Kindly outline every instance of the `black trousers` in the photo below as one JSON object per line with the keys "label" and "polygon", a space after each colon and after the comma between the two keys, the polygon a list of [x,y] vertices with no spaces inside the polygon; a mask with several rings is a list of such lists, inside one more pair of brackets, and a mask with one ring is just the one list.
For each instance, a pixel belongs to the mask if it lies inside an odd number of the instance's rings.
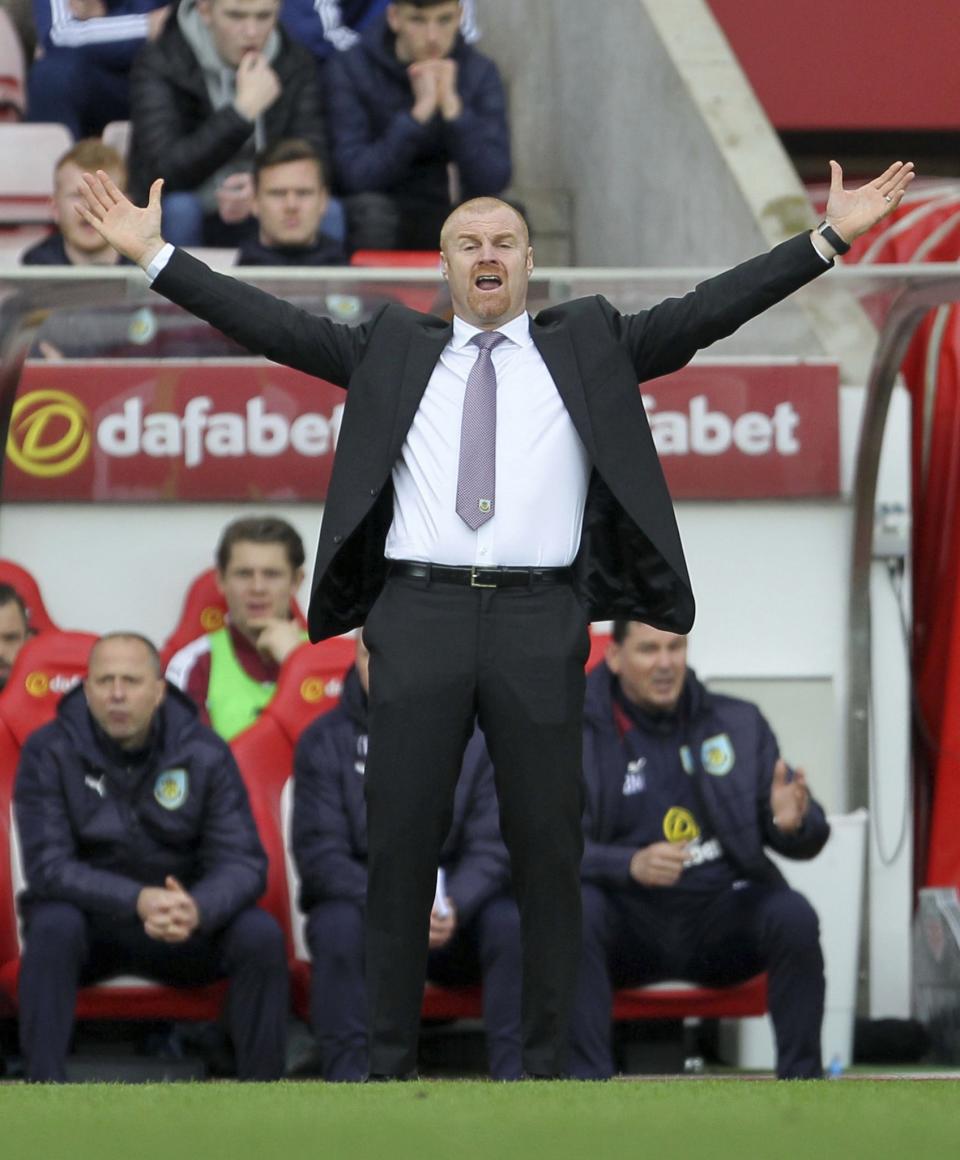
{"label": "black trousers", "polygon": [[584,667],[590,643],[585,613],[569,586],[487,589],[395,577],[389,580],[367,619],[363,637],[370,651],[369,748],[366,772],[368,823],[367,980],[370,1017],[371,1074],[400,1077],[415,1070],[420,1009],[427,962],[427,937],[440,851],[451,824],[454,791],[467,741],[478,720],[494,763],[502,833],[507,846],[521,918],[523,952],[522,1009],[523,1069],[529,1075],[558,1076],[564,1067],[569,1018],[576,987],[580,945],[581,761]]}
{"label": "black trousers", "polygon": [[[311,1021],[319,1050],[323,1079],[336,1082],[363,1080],[368,1072],[367,1002],[364,978],[364,909],[360,903],[344,899],[324,901],[310,910],[307,920],[307,939],[311,952]],[[483,1016],[491,1078],[512,1081],[520,1076],[520,983],[521,977],[519,921],[515,902],[504,894],[488,901],[465,927],[458,928],[448,945],[429,952],[428,971],[430,980],[448,986],[483,983]]]}

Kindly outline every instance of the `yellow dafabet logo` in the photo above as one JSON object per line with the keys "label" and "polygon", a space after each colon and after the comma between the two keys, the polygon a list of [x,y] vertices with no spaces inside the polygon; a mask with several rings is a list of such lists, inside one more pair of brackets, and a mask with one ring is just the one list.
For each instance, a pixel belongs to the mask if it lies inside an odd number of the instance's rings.
{"label": "yellow dafabet logo", "polygon": [[12,413],[7,446],[8,458],[21,470],[30,475],[45,478],[53,478],[69,474],[86,460],[91,448],[91,424],[88,409],[72,395],[56,389],[40,389],[26,394],[15,402]]}

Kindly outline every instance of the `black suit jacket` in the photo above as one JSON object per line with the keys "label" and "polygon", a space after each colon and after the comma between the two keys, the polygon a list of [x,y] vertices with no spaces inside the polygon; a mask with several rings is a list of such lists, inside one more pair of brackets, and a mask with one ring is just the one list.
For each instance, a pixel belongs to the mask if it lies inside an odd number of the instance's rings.
{"label": "black suit jacket", "polygon": [[[690,630],[694,616],[694,600],[672,508],[637,384],[675,371],[708,346],[827,269],[805,233],[697,286],[694,291],[634,315],[622,315],[600,296],[580,299],[541,311],[530,331],[589,455],[592,466],[580,547],[574,564],[578,594],[592,621],[627,616],[680,634]],[[317,640],[360,626],[386,580],[384,545],[394,509],[391,473],[436,362],[453,331],[447,321],[388,304],[367,324],[350,328],[313,315],[225,275],[217,274],[179,250],[153,284],[157,291],[206,320],[254,352],[349,389],[320,535],[308,616],[311,639]]]}

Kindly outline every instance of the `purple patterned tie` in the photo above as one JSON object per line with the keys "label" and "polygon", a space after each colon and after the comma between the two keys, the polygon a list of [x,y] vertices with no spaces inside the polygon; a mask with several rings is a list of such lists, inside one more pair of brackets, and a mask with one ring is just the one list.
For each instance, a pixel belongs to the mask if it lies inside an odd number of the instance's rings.
{"label": "purple patterned tie", "polygon": [[495,331],[477,333],[470,341],[480,349],[467,381],[463,405],[456,503],[456,512],[472,530],[476,530],[494,515],[495,495],[496,403],[497,379],[490,352],[507,336]]}

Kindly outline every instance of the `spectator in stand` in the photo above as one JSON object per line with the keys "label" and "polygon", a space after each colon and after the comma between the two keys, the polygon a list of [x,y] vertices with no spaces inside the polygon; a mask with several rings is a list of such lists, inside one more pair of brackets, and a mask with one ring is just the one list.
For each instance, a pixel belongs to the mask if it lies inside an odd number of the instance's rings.
{"label": "spectator in stand", "polygon": [[32,0],[38,46],[27,81],[27,119],[34,122],[59,122],[65,124],[75,139],[100,135],[107,122],[129,119],[129,74],[133,58],[146,41],[156,40],[163,28],[170,8],[163,0]]}
{"label": "spectator in stand", "polygon": [[[358,43],[360,36],[387,8],[389,0],[281,0],[280,22],[295,40],[309,49],[321,65],[334,51],[345,51]],[[462,0],[461,32],[467,43],[473,43],[480,37],[476,22],[474,0]]]}
{"label": "spectator in stand", "polygon": [[495,64],[466,43],[459,30],[461,7],[457,0],[400,0],[387,6],[385,16],[368,30],[356,46],[329,59],[325,72],[335,191],[345,196],[351,249],[435,249],[442,224],[452,208],[450,166],[455,167],[455,182],[463,199],[501,192],[512,176],[504,87]]}
{"label": "spectator in stand", "polygon": [[91,652],[87,679],[61,701],[55,721],[34,732],[24,746],[15,784],[14,808],[22,846],[27,889],[19,900],[26,930],[19,986],[21,1044],[30,1081],[64,1081],[78,986],[128,972],[180,986],[230,978],[227,1017],[241,1079],[268,1080],[283,1076],[289,985],[284,939],[276,920],[254,904],[265,888],[267,864],[240,775],[227,745],[198,721],[194,705],[164,682],[154,645],[136,634],[114,633],[100,638]]}
{"label": "spectator in stand", "polygon": [[10,584],[0,583],[0,690],[5,688],[17,656],[31,634],[27,610],[23,600],[17,591]]}
{"label": "spectator in stand", "polygon": [[[292,842],[301,883],[300,905],[307,917],[307,938],[312,958],[311,1019],[319,1050],[323,1078],[333,1081],[361,1081],[368,1073],[367,1001],[364,974],[364,936],[367,877],[367,831],[364,780],[367,746],[367,695],[369,680],[369,652],[358,642],[356,666],[347,673],[340,704],[304,730],[296,750]],[[453,803],[452,823],[441,853],[437,895],[430,917],[428,979],[453,985],[483,982],[484,1019],[491,1077],[503,1080],[519,1079],[521,958],[519,911],[508,891],[508,858],[499,834],[493,768],[479,730],[468,744]]]}
{"label": "spectator in stand", "polygon": [[99,138],[89,138],[78,142],[58,160],[55,167],[52,215],[57,228],[48,236],[25,251],[19,260],[25,265],[111,266],[120,263],[129,265],[77,212],[77,205],[81,203],[82,172],[98,169],[107,171],[121,189],[126,188],[127,174],[125,165],[118,153]]}
{"label": "spectator in stand", "polygon": [[238,518],[225,528],[216,551],[218,584],[227,604],[227,621],[222,629],[206,634],[178,651],[168,664],[167,678],[197,704],[202,720],[228,741],[254,722],[273,697],[282,662],[306,640],[306,633],[291,616],[291,604],[303,579],[304,549],[300,536],[290,524],[277,517],[259,516]]}
{"label": "spectator in stand", "polygon": [[155,178],[165,178],[164,231],[182,245],[234,246],[257,231],[252,215],[253,183],[251,173],[255,154],[283,138],[305,138],[325,157],[325,137],[315,62],[307,50],[292,41],[278,24],[279,0],[178,0],[162,35],[138,56],[131,75],[131,111],[132,131],[130,165],[135,195],[144,196]]}
{"label": "spectator in stand", "polygon": [[824,999],[823,961],[816,913],[803,896],[792,890],[764,851],[765,845],[788,857],[809,860],[821,850],[830,833],[823,811],[810,796],[803,771],[787,768],[768,723],[753,703],[709,692],[686,665],[687,638],[633,621],[616,621],[606,659],[588,676],[584,725],[585,849],[582,866],[583,958],[572,1027],[571,1075],[580,1079],[606,1078],[613,1074],[610,1034],[611,988],[678,978],[709,985],[726,985],[768,971],[770,1011],[777,1041],[777,1073],[780,1078],[805,1079],[821,1077],[820,1033]]}
{"label": "spectator in stand", "polygon": [[253,211],[258,223],[258,235],[241,244],[237,259],[237,265],[282,266],[309,266],[342,265],[348,260],[343,242],[322,232],[321,224],[329,208],[330,198],[320,157],[309,141],[285,139],[257,156],[253,171],[254,191]]}

